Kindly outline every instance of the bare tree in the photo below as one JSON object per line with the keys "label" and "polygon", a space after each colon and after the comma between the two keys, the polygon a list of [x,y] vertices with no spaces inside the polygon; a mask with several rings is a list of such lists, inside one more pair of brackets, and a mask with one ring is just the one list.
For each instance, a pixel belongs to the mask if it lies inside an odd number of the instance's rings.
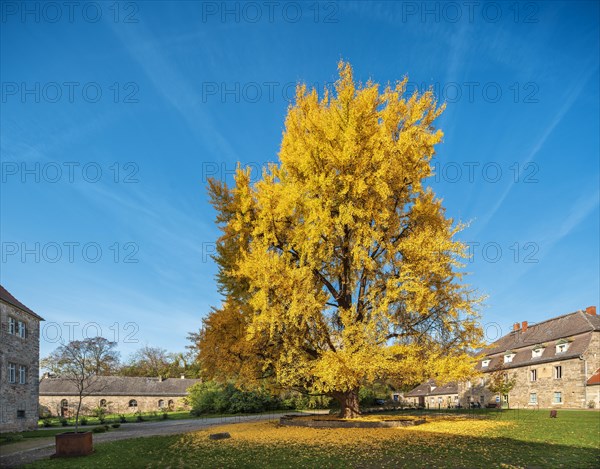
{"label": "bare tree", "polygon": [[101,347],[98,346],[104,342],[97,337],[78,341],[72,341],[67,344],[63,344],[41,361],[41,366],[57,376],[71,383],[77,391],[78,399],[75,424],[75,432],[78,433],[79,419],[82,406],[83,398],[94,392],[101,392],[103,387],[98,380],[102,368],[100,365],[106,356],[110,359],[113,352],[112,347],[105,344]]}

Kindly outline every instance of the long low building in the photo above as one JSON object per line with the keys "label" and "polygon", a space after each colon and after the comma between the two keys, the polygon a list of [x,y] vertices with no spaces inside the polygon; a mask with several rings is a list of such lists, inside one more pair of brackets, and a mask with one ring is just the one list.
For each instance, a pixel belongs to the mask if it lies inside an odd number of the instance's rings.
{"label": "long low building", "polygon": [[[480,354],[476,369],[480,376],[470,381],[450,383],[438,388],[433,380],[423,383],[405,395],[409,402],[422,406],[453,406],[453,401],[466,407],[475,402],[484,407],[490,403],[508,403],[511,407],[530,408],[536,407],[549,408],[600,408],[600,321],[594,305],[585,309],[557,317],[532,325],[526,321],[514,324],[513,330],[493,343]],[[515,385],[508,394],[501,396],[489,391],[490,374],[496,372],[504,373],[508,379],[515,380]]]}
{"label": "long low building", "polygon": [[[141,377],[100,376],[94,379],[86,393],[82,403],[84,414],[88,414],[99,407],[104,408],[107,413],[116,413],[121,414],[141,412],[175,410],[188,408],[184,399],[187,395],[188,388],[201,381],[197,379]],[[39,395],[39,401],[42,413],[65,417],[70,417],[74,415],[78,404],[78,393],[74,384],[65,379],[46,375],[40,380]]]}

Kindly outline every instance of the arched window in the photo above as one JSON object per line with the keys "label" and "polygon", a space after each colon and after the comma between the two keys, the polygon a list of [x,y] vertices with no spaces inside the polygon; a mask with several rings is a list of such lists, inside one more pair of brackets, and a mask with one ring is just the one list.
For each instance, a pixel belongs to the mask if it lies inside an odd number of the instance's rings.
{"label": "arched window", "polygon": [[60,402],[60,416],[63,417],[68,417],[69,412],[68,403],[67,399],[62,399]]}
{"label": "arched window", "polygon": [[174,406],[174,402],[173,400],[169,400],[168,402],[168,406],[169,410],[173,410]]}
{"label": "arched window", "polygon": [[133,399],[129,401],[129,407],[137,407],[137,401],[134,399]]}
{"label": "arched window", "polygon": [[106,408],[107,407],[107,403],[106,399],[101,399],[99,403],[99,406],[103,408]]}
{"label": "arched window", "polygon": [[161,400],[158,401],[158,406],[159,408],[163,408],[165,405],[165,401],[161,399]]}

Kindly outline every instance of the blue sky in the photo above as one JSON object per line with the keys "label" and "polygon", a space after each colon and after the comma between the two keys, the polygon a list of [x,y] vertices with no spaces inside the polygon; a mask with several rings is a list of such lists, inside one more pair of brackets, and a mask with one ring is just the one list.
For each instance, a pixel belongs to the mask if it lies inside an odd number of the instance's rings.
{"label": "blue sky", "polygon": [[1,25],[1,69],[2,93],[0,127],[2,165],[1,216],[1,282],[9,291],[43,317],[42,356],[53,350],[59,337],[101,334],[118,342],[124,356],[146,343],[175,351],[184,350],[187,332],[199,328],[203,316],[220,301],[214,278],[216,270],[209,256],[218,233],[206,193],[206,177],[213,176],[230,181],[237,161],[256,167],[276,160],[288,101],[296,82],[305,82],[321,90],[335,79],[340,58],[352,62],[357,79],[388,83],[408,75],[410,89],[433,87],[448,107],[438,124],[446,134],[435,158],[437,174],[430,182],[454,219],[471,223],[461,238],[473,246],[468,281],[489,296],[481,315],[491,341],[517,321],[538,321],[599,303],[599,10],[597,2],[482,2],[478,4],[431,2],[280,2],[276,4],[256,2],[139,2],[82,4],[70,10],[60,2],[3,2]]}

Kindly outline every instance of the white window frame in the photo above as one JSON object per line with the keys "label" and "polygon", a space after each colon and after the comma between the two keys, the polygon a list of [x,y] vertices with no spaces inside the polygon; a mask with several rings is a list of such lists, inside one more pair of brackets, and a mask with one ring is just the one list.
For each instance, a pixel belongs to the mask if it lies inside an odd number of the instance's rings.
{"label": "white window frame", "polygon": [[504,357],[504,363],[510,363],[512,362],[515,355],[516,354],[513,353],[509,354],[505,354]]}
{"label": "white window frame", "polygon": [[530,372],[530,381],[533,382],[537,381],[537,369],[531,369]]}
{"label": "white window frame", "polygon": [[[562,392],[558,391],[555,391],[553,395],[553,404],[562,404],[563,402],[562,396]],[[558,396],[559,400],[557,402],[557,398]]]}
{"label": "white window frame", "polygon": [[16,319],[10,316],[9,315],[8,322],[8,330],[9,334],[14,335],[16,334],[17,326],[16,327],[17,322]]}
{"label": "white window frame", "polygon": [[556,346],[556,354],[561,354],[566,352],[567,351],[568,351],[570,345],[569,342],[565,342],[567,341],[561,343],[557,343]]}
{"label": "white window frame", "polygon": [[544,347],[540,347],[532,349],[532,358],[536,358],[541,357],[545,349]]}
{"label": "white window frame", "polygon": [[529,394],[529,404],[536,404],[537,406],[538,401],[537,397],[537,393],[534,392]]}
{"label": "white window frame", "polygon": [[19,321],[21,320],[17,321],[17,328],[16,333],[19,337],[24,338],[26,337],[26,323],[23,321]]}
{"label": "white window frame", "polygon": [[12,384],[16,384],[16,375],[17,365],[14,363],[9,363],[8,366],[8,382]]}
{"label": "white window frame", "polygon": [[490,359],[487,359],[483,360],[481,365],[483,369],[484,368],[485,368],[489,366],[489,364],[491,361]]}
{"label": "white window frame", "polygon": [[19,384],[27,384],[27,367],[23,365],[19,365]]}
{"label": "white window frame", "polygon": [[562,365],[557,365],[553,367],[554,377],[554,379],[562,379]]}

